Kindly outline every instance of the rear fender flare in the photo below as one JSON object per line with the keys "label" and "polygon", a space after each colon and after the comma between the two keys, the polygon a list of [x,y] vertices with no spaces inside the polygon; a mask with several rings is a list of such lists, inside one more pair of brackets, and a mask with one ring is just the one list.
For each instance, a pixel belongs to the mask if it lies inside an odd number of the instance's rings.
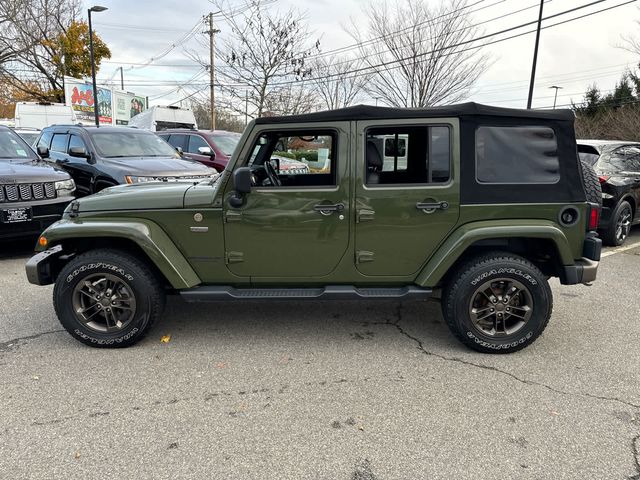
{"label": "rear fender flare", "polygon": [[48,247],[58,244],[64,244],[65,240],[76,240],[84,238],[117,238],[132,241],[140,247],[172,286],[177,289],[191,288],[201,283],[201,281],[191,266],[177,247],[164,231],[156,223],[146,220],[139,220],[115,219],[80,221],[61,220],[45,230],[42,235],[47,239]]}
{"label": "rear fender flare", "polygon": [[463,225],[454,231],[429,260],[417,277],[415,283],[423,287],[435,287],[442,279],[448,271],[471,245],[481,240],[489,240],[495,238],[530,238],[549,239],[555,244],[561,261],[563,265],[572,265],[574,261],[572,252],[567,239],[563,232],[552,222],[540,220],[536,221],[526,220],[506,220],[502,221],[490,221],[474,222]]}

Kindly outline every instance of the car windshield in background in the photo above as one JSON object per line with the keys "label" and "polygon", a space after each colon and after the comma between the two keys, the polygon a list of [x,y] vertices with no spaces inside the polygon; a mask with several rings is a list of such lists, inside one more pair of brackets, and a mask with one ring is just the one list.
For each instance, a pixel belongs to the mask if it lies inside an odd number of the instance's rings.
{"label": "car windshield in background", "polygon": [[35,155],[26,143],[15,133],[8,131],[0,131],[0,160],[15,159],[36,159]]}
{"label": "car windshield in background", "polygon": [[600,156],[596,153],[579,152],[579,156],[581,160],[588,164],[588,165],[593,166],[595,165],[599,157]]}
{"label": "car windshield in background", "polygon": [[179,156],[173,147],[172,147],[159,137],[154,134],[134,131],[128,131],[116,132],[111,131],[107,132],[92,132],[92,138],[100,156],[107,158],[132,157],[168,157],[179,158]]}
{"label": "car windshield in background", "polygon": [[211,137],[214,143],[225,155],[230,156],[233,152],[239,141],[242,135],[239,134],[227,134],[223,135],[215,135]]}
{"label": "car windshield in background", "polygon": [[34,144],[40,133],[38,132],[16,132],[25,142],[32,146]]}

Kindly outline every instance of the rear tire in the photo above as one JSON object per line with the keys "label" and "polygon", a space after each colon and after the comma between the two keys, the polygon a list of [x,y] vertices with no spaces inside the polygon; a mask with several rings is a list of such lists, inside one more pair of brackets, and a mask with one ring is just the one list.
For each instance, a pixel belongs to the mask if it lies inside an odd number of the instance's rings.
{"label": "rear tire", "polygon": [[596,204],[602,207],[602,188],[598,178],[598,176],[592,166],[581,160],[581,169],[586,198],[587,202]]}
{"label": "rear tire", "polygon": [[108,249],[100,249],[84,253],[71,260],[61,271],[56,281],[53,294],[54,307],[61,324],[74,338],[92,347],[111,348],[126,347],[132,345],[144,337],[155,320],[159,318],[164,308],[165,296],[163,288],[152,270],[143,262],[123,251]]}
{"label": "rear tire", "polygon": [[633,217],[633,211],[631,205],[625,200],[619,203],[614,210],[611,216],[608,228],[603,233],[603,240],[606,245],[613,246],[619,246],[623,244],[629,234]]}
{"label": "rear tire", "polygon": [[552,293],[546,278],[536,266],[522,257],[506,252],[493,252],[472,258],[454,272],[444,290],[442,300],[443,315],[450,330],[462,343],[475,350],[485,353],[511,353],[519,350],[534,342],[543,332],[547,325],[551,315],[553,302]]}

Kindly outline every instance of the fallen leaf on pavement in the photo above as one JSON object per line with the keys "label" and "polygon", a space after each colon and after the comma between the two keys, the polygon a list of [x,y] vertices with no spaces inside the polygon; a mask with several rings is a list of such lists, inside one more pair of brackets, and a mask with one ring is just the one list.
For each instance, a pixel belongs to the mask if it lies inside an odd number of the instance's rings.
{"label": "fallen leaf on pavement", "polygon": [[160,343],[165,343],[165,344],[170,342],[171,336],[172,335],[165,335],[160,338]]}
{"label": "fallen leaf on pavement", "polygon": [[76,459],[79,459],[80,457],[80,452],[78,451],[76,451],[74,455],[75,460]]}

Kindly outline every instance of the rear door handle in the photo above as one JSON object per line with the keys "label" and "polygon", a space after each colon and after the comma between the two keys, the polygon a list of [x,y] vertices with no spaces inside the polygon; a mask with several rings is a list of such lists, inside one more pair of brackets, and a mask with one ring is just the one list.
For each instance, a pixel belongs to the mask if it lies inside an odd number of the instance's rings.
{"label": "rear door handle", "polygon": [[420,202],[416,203],[416,208],[423,211],[425,213],[432,213],[438,210],[445,210],[449,208],[449,203],[445,201],[438,202]]}
{"label": "rear door handle", "polygon": [[338,203],[336,204],[318,204],[313,207],[313,210],[319,212],[323,215],[330,215],[334,212],[342,212],[345,207],[343,203]]}

